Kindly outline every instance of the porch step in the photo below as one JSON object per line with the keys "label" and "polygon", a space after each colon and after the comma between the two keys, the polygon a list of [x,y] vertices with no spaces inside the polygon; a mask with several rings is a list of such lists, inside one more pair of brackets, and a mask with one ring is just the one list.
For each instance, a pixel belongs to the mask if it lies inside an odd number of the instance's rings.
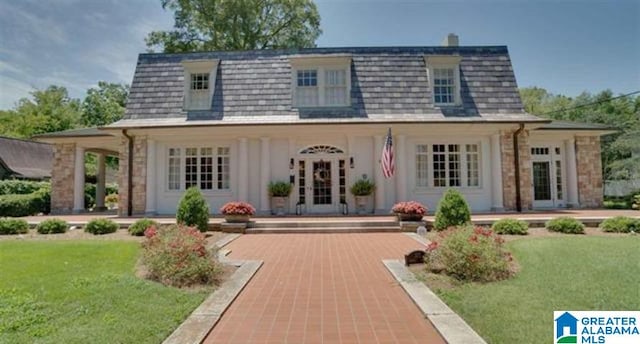
{"label": "porch step", "polygon": [[281,234],[304,233],[312,234],[319,233],[360,233],[383,232],[401,232],[400,226],[396,224],[395,226],[349,226],[351,227],[343,226],[336,227],[334,226],[329,226],[313,227],[309,226],[299,227],[252,227],[246,228],[245,233],[248,234]]}
{"label": "porch step", "polygon": [[383,220],[375,221],[370,220],[362,221],[347,221],[315,220],[311,221],[307,220],[295,221],[281,221],[273,220],[269,221],[259,220],[250,223],[249,227],[253,229],[272,228],[347,228],[345,229],[354,228],[367,228],[371,227],[376,228],[382,228],[386,227],[393,228],[399,228],[399,222],[388,220]]}

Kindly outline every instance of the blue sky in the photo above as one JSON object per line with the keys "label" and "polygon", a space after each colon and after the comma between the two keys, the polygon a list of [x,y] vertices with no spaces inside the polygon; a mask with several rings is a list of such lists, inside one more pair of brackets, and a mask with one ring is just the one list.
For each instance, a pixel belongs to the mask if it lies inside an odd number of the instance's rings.
{"label": "blue sky", "polygon": [[[458,33],[462,45],[508,45],[519,86],[541,86],[553,92],[574,96],[584,91],[596,92],[609,88],[615,93],[625,93],[640,90],[640,0],[578,1],[484,1],[478,0],[456,1],[371,1],[316,1],[321,15],[323,33],[316,43],[320,46],[438,45],[448,32]],[[98,80],[130,84],[138,53],[145,51],[144,38],[150,31],[172,28],[173,20],[171,13],[163,11],[158,0],[0,0],[0,110],[9,108],[35,88],[46,88],[50,83],[67,87],[72,97],[83,98],[87,88],[97,85]]]}

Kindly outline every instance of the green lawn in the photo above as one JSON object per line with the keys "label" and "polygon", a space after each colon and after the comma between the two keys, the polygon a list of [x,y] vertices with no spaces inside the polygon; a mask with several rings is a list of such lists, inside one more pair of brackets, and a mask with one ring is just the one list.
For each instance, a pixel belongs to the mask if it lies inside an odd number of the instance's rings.
{"label": "green lawn", "polygon": [[134,242],[104,241],[0,241],[0,343],[158,343],[168,336],[207,295],[207,291],[194,292],[165,287],[159,284],[137,278],[134,269],[139,251],[139,244]]}
{"label": "green lawn", "polygon": [[[553,310],[640,310],[640,236],[602,237],[571,236],[567,237],[520,239],[508,244],[522,268],[514,279],[488,284],[468,284],[434,290],[451,308],[459,314],[484,338],[491,343],[549,343],[553,341]],[[435,276],[431,275],[427,278],[429,286],[440,284]]]}

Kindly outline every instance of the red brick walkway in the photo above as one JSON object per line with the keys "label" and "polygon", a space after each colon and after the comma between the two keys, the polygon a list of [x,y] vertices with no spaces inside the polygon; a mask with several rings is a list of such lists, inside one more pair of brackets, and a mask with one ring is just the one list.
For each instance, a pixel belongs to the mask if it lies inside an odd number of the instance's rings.
{"label": "red brick walkway", "polygon": [[405,235],[397,233],[379,233],[373,234],[290,234],[244,235],[226,247],[232,250],[231,258],[262,259],[265,263],[226,312],[207,338],[204,343],[430,343],[444,343],[432,325],[420,312],[382,264],[381,259],[400,258],[409,250],[421,247],[418,243]]}

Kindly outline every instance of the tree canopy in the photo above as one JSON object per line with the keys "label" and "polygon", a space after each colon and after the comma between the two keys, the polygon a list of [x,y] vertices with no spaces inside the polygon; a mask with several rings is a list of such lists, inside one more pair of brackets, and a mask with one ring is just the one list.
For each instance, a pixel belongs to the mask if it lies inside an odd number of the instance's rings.
{"label": "tree canopy", "polygon": [[128,96],[129,91],[129,87],[122,84],[110,83],[104,81],[100,81],[97,88],[91,88],[87,91],[87,95],[82,103],[82,110],[81,121],[84,126],[100,126],[115,122],[123,117]]}
{"label": "tree canopy", "polygon": [[174,12],[174,29],[170,31],[152,31],[145,40],[147,45],[151,50],[158,49],[168,53],[197,51],[296,48],[315,47],[315,41],[321,33],[319,13],[315,4],[310,0],[161,0],[162,7]]}
{"label": "tree canopy", "polygon": [[640,95],[633,95],[621,97],[615,97],[609,89],[596,94],[592,94],[585,92],[574,98],[553,94],[542,88],[534,87],[520,89],[521,96],[526,112],[551,119],[603,124],[618,130],[616,134],[606,136],[602,138],[602,158],[605,179],[635,179],[640,178]]}

